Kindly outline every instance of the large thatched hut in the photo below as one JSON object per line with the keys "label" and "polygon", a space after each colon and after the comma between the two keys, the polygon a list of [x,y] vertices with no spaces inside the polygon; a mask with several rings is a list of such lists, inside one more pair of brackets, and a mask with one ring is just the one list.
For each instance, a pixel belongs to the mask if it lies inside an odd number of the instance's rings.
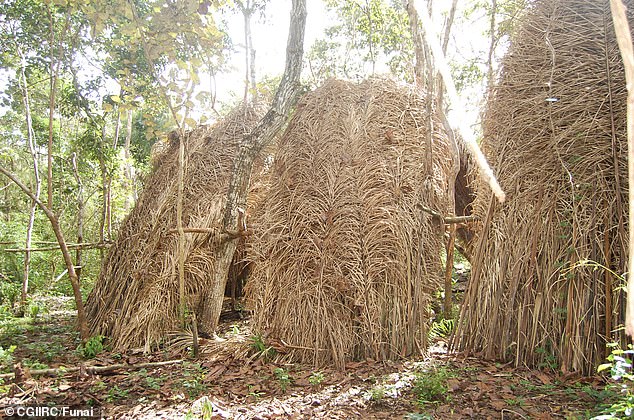
{"label": "large thatched hut", "polygon": [[[100,334],[110,337],[114,348],[121,350],[137,347],[148,349],[161,343],[168,333],[179,329],[179,301],[177,212],[179,139],[173,139],[154,161],[154,168],[135,207],[124,222],[117,239],[104,261],[99,277],[86,305],[90,328],[93,334]],[[183,224],[185,228],[195,228],[201,231],[186,234],[184,251],[185,255],[185,286],[187,310],[197,313],[197,320],[204,320],[215,258],[215,249],[220,236],[219,229],[234,159],[243,138],[255,125],[263,113],[252,107],[244,107],[234,111],[222,121],[210,127],[202,127],[189,132],[185,139],[185,160],[183,190]],[[265,189],[262,177],[265,165],[260,161],[255,164],[249,203],[252,208]],[[243,255],[237,255],[229,275],[240,281]]]}
{"label": "large thatched hut", "polygon": [[480,185],[474,207],[483,222],[474,255],[471,285],[464,303],[456,344],[457,348],[522,365],[559,368],[588,374],[605,356],[607,342],[618,339],[616,329],[623,319],[623,297],[617,287],[622,283],[617,274],[626,272],[627,240],[626,236],[627,186],[626,141],[626,90],[622,64],[613,29],[608,0],[543,0],[532,2],[514,35],[486,113],[483,148],[507,194],[507,203],[500,205],[491,200],[486,185]]}
{"label": "large thatched hut", "polygon": [[[328,363],[342,368],[347,361],[369,358],[383,361],[426,351],[429,300],[441,283],[441,257],[444,229],[423,207],[445,214],[453,213],[453,185],[458,168],[457,149],[449,139],[439,118],[428,115],[424,97],[417,91],[384,81],[372,80],[357,84],[331,80],[301,100],[279,144],[271,175],[271,185],[253,242],[255,265],[245,292],[253,314],[255,330],[282,344],[295,360],[322,365]],[[428,134],[426,122],[430,117],[434,130]]]}

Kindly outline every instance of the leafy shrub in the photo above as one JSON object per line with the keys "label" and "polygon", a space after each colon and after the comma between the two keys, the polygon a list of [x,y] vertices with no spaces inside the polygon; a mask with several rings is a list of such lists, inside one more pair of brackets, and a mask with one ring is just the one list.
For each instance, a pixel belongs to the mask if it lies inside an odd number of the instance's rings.
{"label": "leafy shrub", "polygon": [[325,379],[325,375],[321,372],[313,372],[308,379],[309,383],[313,386],[317,386],[321,384]]}
{"label": "leafy shrub", "polygon": [[281,391],[285,393],[292,380],[287,369],[281,368],[277,368],[274,370],[274,374],[278,381]]}
{"label": "leafy shrub", "polygon": [[3,372],[7,372],[11,370],[14,361],[13,354],[16,349],[15,344],[5,349],[0,345],[0,368]]}
{"label": "leafy shrub", "polygon": [[634,352],[632,345],[628,345],[628,350],[621,350],[616,343],[608,345],[614,348],[608,358],[608,363],[603,364],[598,367],[598,373],[609,369],[611,378],[619,384],[620,392],[620,398],[609,407],[604,410],[604,414],[593,418],[599,420],[611,419],[625,417],[631,417],[634,413],[634,394],[631,389],[634,385],[634,375],[632,372],[632,356]]}
{"label": "leafy shrub", "polygon": [[104,346],[103,342],[105,337],[100,335],[92,336],[85,344],[79,346],[77,349],[80,355],[87,359],[93,358],[104,350]]}
{"label": "leafy shrub", "polygon": [[414,383],[413,389],[416,396],[418,404],[422,406],[429,403],[445,402],[448,398],[448,391],[447,380],[454,375],[444,367],[443,367],[432,370],[418,373]]}

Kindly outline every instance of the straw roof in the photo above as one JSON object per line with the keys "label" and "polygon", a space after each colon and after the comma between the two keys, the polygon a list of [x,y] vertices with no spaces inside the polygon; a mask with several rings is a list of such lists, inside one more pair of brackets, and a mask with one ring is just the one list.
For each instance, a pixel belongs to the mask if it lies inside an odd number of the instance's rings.
{"label": "straw roof", "polygon": [[[162,341],[168,332],[179,329],[178,256],[178,235],[176,231],[176,206],[178,185],[178,139],[174,139],[155,160],[153,172],[145,183],[145,187],[135,207],[124,222],[117,239],[104,261],[98,280],[86,303],[90,327],[93,334],[101,334],[111,338],[114,348],[118,350],[140,347],[148,350]],[[183,223],[184,228],[219,228],[234,157],[242,138],[255,126],[263,112],[252,108],[240,108],[212,127],[200,127],[188,133],[185,142],[186,167],[184,176]],[[186,300],[188,308],[202,318],[204,296],[212,277],[215,244],[220,235],[216,232],[186,234],[185,249]],[[256,162],[252,181],[251,206],[264,189],[261,184],[263,165]],[[233,268],[229,274],[240,275],[240,269]]]}
{"label": "straw roof", "polygon": [[331,80],[302,99],[280,143],[271,175],[271,187],[253,240],[255,267],[247,285],[246,295],[252,309],[255,330],[283,343],[293,359],[318,365],[333,364],[343,368],[348,361],[368,358],[383,360],[424,353],[426,348],[429,299],[440,284],[443,229],[430,215],[420,209],[421,205],[445,214],[453,212],[453,184],[457,170],[457,149],[449,141],[439,118],[432,116],[434,126],[432,148],[427,147],[426,128],[427,111],[424,97],[418,92],[383,80],[372,80],[357,84]]}
{"label": "straw roof", "polygon": [[622,292],[616,290],[621,281],[609,271],[625,273],[627,244],[625,226],[627,204],[626,121],[626,91],[622,64],[614,34],[608,1],[564,0],[534,1],[521,22],[502,65],[502,73],[486,112],[483,148],[507,194],[507,202],[501,206],[492,201],[485,185],[479,185],[474,210],[484,221],[474,256],[471,285],[465,300],[456,343],[458,349],[481,353],[486,357],[537,367],[548,366],[590,374],[606,354],[605,344],[618,338],[614,330],[622,321]]}

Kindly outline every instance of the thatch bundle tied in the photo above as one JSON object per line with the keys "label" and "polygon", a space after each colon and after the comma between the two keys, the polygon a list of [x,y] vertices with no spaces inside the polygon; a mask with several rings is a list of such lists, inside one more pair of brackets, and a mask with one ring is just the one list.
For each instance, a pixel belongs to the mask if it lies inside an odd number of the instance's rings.
{"label": "thatch bundle tied", "polygon": [[418,92],[388,82],[373,80],[358,85],[332,80],[302,99],[280,143],[271,175],[271,186],[254,241],[255,267],[247,287],[247,296],[254,311],[254,328],[286,344],[295,359],[320,365],[331,362],[342,368],[347,361],[366,358],[382,360],[423,353],[426,348],[429,299],[440,284],[442,229],[419,205],[447,214],[453,210],[453,184],[457,170],[457,150],[448,138],[439,119],[433,115],[433,132],[428,139],[426,131],[426,104]]}
{"label": "thatch bundle tied", "polygon": [[[178,243],[176,212],[178,185],[178,139],[156,158],[154,171],[145,183],[145,188],[136,205],[122,226],[117,240],[104,261],[100,275],[87,303],[87,312],[92,333],[111,337],[115,349],[121,350],[142,346],[147,350],[161,342],[168,332],[180,329],[179,318]],[[184,176],[183,209],[183,227],[188,228],[203,228],[203,233],[186,233],[185,249],[185,276],[187,310],[196,311],[198,320],[205,319],[206,301],[212,279],[215,248],[221,235],[219,229],[234,158],[245,134],[249,133],[258,121],[262,113],[251,108],[243,108],[235,111],[219,123],[211,127],[201,127],[187,134],[185,141],[186,162]],[[256,162],[252,182],[253,188],[249,201],[257,200],[263,164]],[[229,275],[238,275],[237,270],[231,270]]]}
{"label": "thatch bundle tied", "polygon": [[620,281],[612,272],[626,272],[627,167],[626,160],[626,90],[621,59],[614,34],[608,0],[544,0],[533,3],[524,17],[503,61],[501,78],[493,93],[486,115],[483,147],[507,195],[507,203],[499,205],[490,200],[486,185],[480,185],[474,209],[484,222],[473,261],[472,282],[464,304],[457,345],[458,349],[482,353],[486,357],[512,361],[519,365],[560,367],[565,371],[577,371],[588,374],[604,359],[606,342],[616,339],[614,330],[621,321],[622,296],[615,290]]}

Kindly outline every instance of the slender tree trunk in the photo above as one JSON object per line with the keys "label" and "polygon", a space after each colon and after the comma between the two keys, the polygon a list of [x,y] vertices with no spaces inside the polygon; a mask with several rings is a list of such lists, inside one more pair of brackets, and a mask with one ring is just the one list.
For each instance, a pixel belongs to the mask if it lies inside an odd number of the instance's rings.
{"label": "slender tree trunk", "polygon": [[126,133],[124,145],[125,174],[124,189],[126,195],[124,205],[126,215],[130,211],[132,204],[136,201],[136,197],[134,193],[134,178],[133,167],[131,161],[130,148],[131,144],[133,115],[132,110],[127,110],[127,116]]}
{"label": "slender tree trunk", "polygon": [[493,61],[495,49],[497,42],[496,26],[497,4],[497,0],[492,0],[491,8],[490,23],[490,42],[487,60],[487,95],[489,95],[492,88],[494,82],[493,69]]}
{"label": "slender tree trunk", "polygon": [[[446,55],[447,50],[450,37],[451,30],[455,16],[457,5],[458,0],[453,0],[449,14],[446,22],[442,44],[442,52]],[[445,120],[446,118],[444,108],[444,89],[442,79],[438,74],[436,83],[437,85],[437,103],[438,108],[442,113]]]}
{"label": "slender tree trunk", "polygon": [[47,148],[47,202],[49,209],[53,209],[53,152],[54,116],[56,105],[56,94],[61,58],[63,51],[61,43],[70,24],[70,12],[67,12],[65,25],[60,35],[59,45],[57,47],[57,56],[56,54],[54,19],[49,5],[47,9],[49,21],[50,61],[49,68],[50,73],[49,112],[48,139]]}
{"label": "slender tree trunk", "polygon": [[[34,175],[35,193],[35,198],[39,200],[41,192],[41,187],[38,158],[35,143],[35,137],[30,106],[30,102],[28,86],[26,75],[26,58],[20,53],[21,58],[20,79],[19,83],[21,88],[25,110],[26,125],[27,131],[27,138],[29,149],[31,155]],[[26,305],[28,294],[30,267],[31,253],[29,249],[31,246],[32,236],[37,206],[36,200],[32,200],[32,204],[29,213],[29,219],[26,234],[24,262],[23,279],[21,291],[20,310],[23,311]]]}
{"label": "slender tree trunk", "polygon": [[48,218],[57,240],[66,265],[71,283],[77,308],[77,312],[78,327],[82,341],[86,341],[89,337],[89,334],[79,281],[70,252],[67,245],[57,217],[53,212],[45,203],[36,198],[35,194],[27,187],[14,175],[3,167],[0,166],[0,172],[10,179],[26,194],[38,205]]}
{"label": "slender tree trunk", "polygon": [[373,75],[375,74],[376,58],[375,48],[373,40],[374,32],[372,11],[371,2],[368,0],[364,3],[366,4],[365,10],[368,20],[369,26],[368,43],[371,62],[372,66],[372,70],[371,74]]}
{"label": "slender tree trunk", "polygon": [[[107,228],[106,231],[108,240],[112,240],[112,181],[113,175],[111,170],[107,170],[107,196],[106,219],[106,224]],[[115,130],[113,140],[112,150],[115,151],[118,146],[118,142],[120,129],[121,117],[121,112],[118,108],[117,111],[115,126]]]}
{"label": "slender tree trunk", "polygon": [[627,91],[627,128],[628,150],[628,173],[629,221],[628,225],[629,231],[628,267],[627,282],[627,295],[625,329],[625,333],[634,338],[634,214],[634,51],[632,38],[625,7],[621,0],[611,0],[610,3],[617,40],[624,65],[625,71]]}
{"label": "slender tree trunk", "polygon": [[51,50],[50,53],[50,66],[49,70],[50,74],[49,111],[49,118],[47,152],[47,204],[49,209],[53,209],[53,190],[52,181],[53,177],[52,173],[53,165],[52,153],[53,145],[53,128],[55,104],[55,96],[57,80],[57,73],[55,67],[55,35],[53,18],[50,6],[47,8],[49,19],[49,29],[50,33],[49,44]]}
{"label": "slender tree trunk", "polygon": [[77,183],[78,188],[77,193],[77,204],[78,208],[77,219],[77,242],[80,246],[76,247],[75,263],[77,268],[76,271],[78,281],[80,281],[83,262],[82,257],[83,232],[84,216],[83,184],[80,177],[77,164],[77,157],[76,153],[73,153],[72,158],[73,173]]}
{"label": "slender tree trunk", "polygon": [[[108,172],[105,155],[106,143],[106,126],[105,119],[102,128],[99,157],[99,163],[101,175],[101,186],[102,194],[101,213],[99,229],[99,241],[105,243],[107,226],[109,193]],[[104,256],[103,250],[100,250],[100,256],[102,260]]]}
{"label": "slender tree trunk", "polygon": [[[270,109],[251,133],[245,136],[235,161],[227,196],[227,202],[224,212],[223,228],[225,232],[240,232],[240,227],[238,222],[240,209],[245,209],[251,174],[254,159],[275,137],[286,121],[290,110],[296,101],[299,89],[303,55],[303,45],[306,17],[306,0],[292,0],[291,16],[287,46],[285,71]],[[238,239],[235,235],[225,235],[216,251],[216,261],[213,271],[213,282],[210,289],[206,291],[203,302],[204,312],[200,322],[206,331],[213,331],[217,326],[222,307],[229,268],[233,258]]]}
{"label": "slender tree trunk", "polygon": [[414,68],[414,73],[415,85],[421,87],[421,88],[425,86],[425,68],[429,65],[426,61],[424,45],[419,22],[418,15],[414,7],[414,0],[404,0],[406,10],[408,14],[410,29],[414,46],[415,59]]}
{"label": "slender tree trunk", "polygon": [[[241,1],[237,3],[243,15],[244,23],[245,60],[245,87],[243,101],[246,105],[248,98],[251,76],[254,76],[254,64],[251,55],[252,46],[251,41],[251,17],[253,12],[250,0],[246,0],[243,2]],[[255,89],[255,84],[251,83],[251,89]],[[253,71],[251,71],[251,66],[253,66]]]}

